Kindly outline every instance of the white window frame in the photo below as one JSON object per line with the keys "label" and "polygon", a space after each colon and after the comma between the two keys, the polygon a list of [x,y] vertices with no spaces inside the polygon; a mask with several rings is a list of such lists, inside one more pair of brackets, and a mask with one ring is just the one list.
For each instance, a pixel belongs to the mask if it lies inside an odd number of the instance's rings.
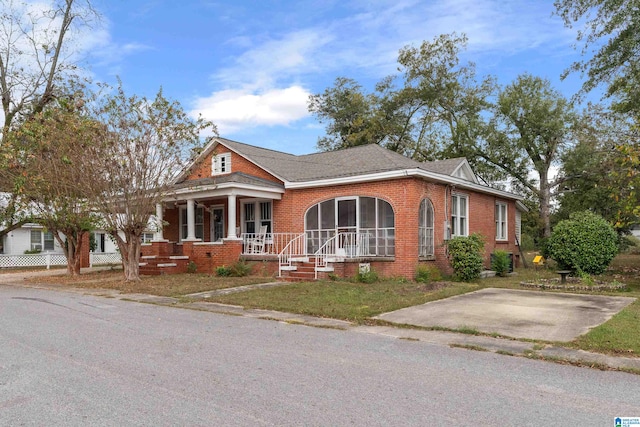
{"label": "white window frame", "polygon": [[[458,193],[452,195],[451,202],[451,233],[452,237],[460,236],[465,237],[469,235],[469,196],[465,194],[456,194]],[[460,200],[465,200],[465,206],[464,213],[460,207]],[[463,227],[460,227],[462,223]],[[464,227],[464,230],[460,229]]]}
{"label": "white window frame", "polygon": [[508,205],[504,202],[496,202],[495,215],[496,233],[495,238],[500,241],[504,241],[508,240]]}
{"label": "white window frame", "polygon": [[[204,208],[201,206],[196,206],[194,209],[194,225],[196,237],[202,239],[204,242]],[[187,209],[186,205],[180,206],[179,219],[179,241],[181,242],[187,238],[187,232],[186,232],[188,224],[184,220],[185,213]],[[198,210],[202,212],[201,219],[202,217],[202,223],[195,222],[198,217]],[[201,231],[202,235],[198,237],[198,230],[199,226]]]}
{"label": "white window frame", "polygon": [[[241,202],[241,233],[248,233],[247,225],[247,221],[252,221],[254,224],[255,233],[257,233],[261,225],[268,222],[268,232],[273,234],[273,200],[269,199],[243,199]],[[269,218],[263,218],[262,215],[261,203],[269,203]],[[251,220],[247,220],[246,215],[246,205],[253,205],[253,210],[254,218]]]}
{"label": "white window frame", "polygon": [[[54,237],[52,232],[44,232],[43,230],[42,245],[43,251],[54,251],[55,249],[55,237]],[[51,235],[51,239],[46,238],[48,234]],[[50,242],[49,247],[46,245]]]}
{"label": "white window frame", "polygon": [[219,175],[229,173],[231,172],[231,153],[224,153],[222,154],[214,155],[212,162],[212,175]]}
{"label": "white window frame", "polygon": [[150,232],[143,232],[141,235],[141,242],[142,244],[146,244],[150,243],[154,240],[155,234],[156,233]]}
{"label": "white window frame", "polygon": [[[421,201],[419,209],[419,257],[432,257],[435,255],[434,244],[434,231],[435,213],[433,205],[430,199],[426,198]],[[430,211],[430,216],[431,222],[428,221],[429,217],[428,211]]]}
{"label": "white window frame", "polygon": [[[37,250],[42,251],[43,249],[43,235],[41,230],[32,230],[34,229],[30,230],[30,247],[31,251]],[[37,236],[39,240],[37,241],[34,240],[34,236]]]}

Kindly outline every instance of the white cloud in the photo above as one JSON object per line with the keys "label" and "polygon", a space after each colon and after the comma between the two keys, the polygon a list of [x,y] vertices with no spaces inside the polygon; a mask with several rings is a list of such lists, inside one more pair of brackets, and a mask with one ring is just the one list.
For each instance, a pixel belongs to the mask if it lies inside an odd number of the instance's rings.
{"label": "white cloud", "polygon": [[278,125],[287,125],[308,115],[306,105],[309,92],[299,86],[292,86],[282,89],[273,89],[257,93],[247,90],[225,90],[214,93],[211,97],[200,98],[195,102],[194,113],[199,113],[216,124],[221,135],[228,135],[241,128],[265,125],[269,126]]}
{"label": "white cloud", "polygon": [[[282,34],[283,26],[275,22],[273,33],[249,33],[235,34],[225,43],[240,50],[241,54],[226,59],[226,66],[216,71],[211,78],[215,88],[211,96],[195,99],[193,113],[200,112],[217,123],[222,134],[232,132],[242,126],[288,124],[308,116],[306,104],[309,93],[304,87],[313,87],[312,81],[321,79],[326,86],[337,76],[353,77],[360,81],[367,78],[373,81],[396,71],[397,50],[409,44],[418,45],[425,40],[431,40],[439,34],[455,32],[468,34],[469,42],[469,55],[479,62],[484,55],[498,52],[515,53],[538,48],[550,49],[559,47],[569,49],[574,36],[567,33],[559,19],[550,17],[553,5],[523,0],[446,0],[434,1],[406,0],[382,0],[375,2],[354,0],[335,3],[342,13],[340,18],[321,18],[309,26],[296,28]],[[320,92],[324,87],[311,89]]]}

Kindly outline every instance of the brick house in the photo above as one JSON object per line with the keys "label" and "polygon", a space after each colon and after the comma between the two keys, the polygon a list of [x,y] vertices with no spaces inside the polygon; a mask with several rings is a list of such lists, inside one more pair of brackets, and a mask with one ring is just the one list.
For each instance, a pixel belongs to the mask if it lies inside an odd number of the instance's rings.
{"label": "brick house", "polygon": [[354,275],[363,263],[382,276],[401,276],[412,278],[420,263],[435,265],[444,272],[451,272],[446,253],[446,240],[453,236],[481,233],[485,238],[486,266],[490,266],[489,257],[496,248],[511,252],[517,266],[520,225],[520,212],[525,209],[519,196],[480,184],[465,158],[420,163],[374,144],[336,151],[302,155],[293,155],[216,137],[175,182],[171,195],[156,207],[156,216],[164,225],[152,242],[144,245],[141,274],[157,274],[183,271],[191,260],[200,272],[213,272],[219,265],[230,265],[241,259],[255,261],[254,268],[268,274],[314,278],[332,274],[346,276]]}

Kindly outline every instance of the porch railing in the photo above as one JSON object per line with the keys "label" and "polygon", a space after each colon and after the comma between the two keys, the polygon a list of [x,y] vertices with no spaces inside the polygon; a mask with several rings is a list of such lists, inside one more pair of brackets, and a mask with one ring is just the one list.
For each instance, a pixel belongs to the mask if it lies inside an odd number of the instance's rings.
{"label": "porch railing", "polygon": [[278,275],[282,277],[282,271],[292,266],[292,260],[296,258],[307,257],[307,244],[306,233],[296,234],[296,237],[289,241],[287,245],[279,252],[278,257],[279,272]]}
{"label": "porch railing", "polygon": [[340,232],[325,242],[315,253],[315,278],[318,279],[318,272],[327,267],[329,263],[351,258],[356,258],[370,255],[369,245],[370,239],[370,233]]}
{"label": "porch railing", "polygon": [[262,239],[262,236],[256,233],[242,233],[241,236],[243,244],[243,248],[242,255],[279,255],[291,241],[299,237],[300,233],[267,233],[264,241],[264,245],[259,246],[264,248],[258,253],[255,252],[255,245],[252,244],[258,239]]}

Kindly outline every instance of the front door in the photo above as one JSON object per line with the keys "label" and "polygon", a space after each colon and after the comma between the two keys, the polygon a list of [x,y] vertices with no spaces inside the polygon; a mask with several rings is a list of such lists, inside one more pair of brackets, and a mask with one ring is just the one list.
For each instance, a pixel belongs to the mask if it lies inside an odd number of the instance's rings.
{"label": "front door", "polygon": [[211,211],[211,241],[215,242],[220,241],[225,237],[224,230],[224,207],[213,207]]}

